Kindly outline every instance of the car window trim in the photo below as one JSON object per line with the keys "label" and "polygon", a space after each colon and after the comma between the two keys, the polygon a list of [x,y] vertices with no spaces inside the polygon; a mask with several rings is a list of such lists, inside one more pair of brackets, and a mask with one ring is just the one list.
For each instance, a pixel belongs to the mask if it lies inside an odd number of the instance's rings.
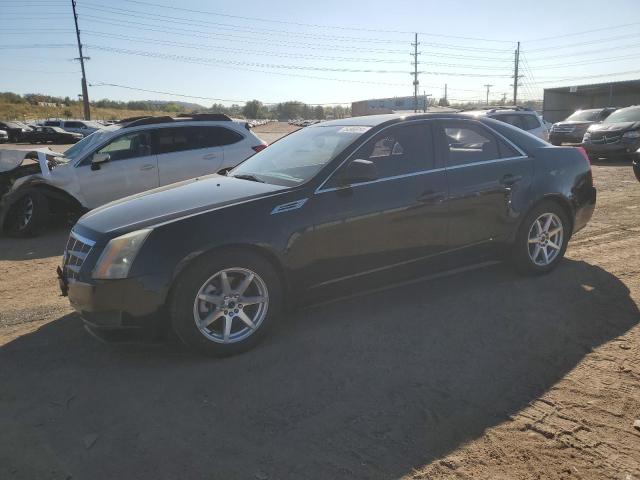
{"label": "car window trim", "polygon": [[[436,173],[450,169],[454,169],[489,163],[527,158],[530,157],[523,150],[499,132],[487,125],[477,120],[471,119],[449,118],[435,118],[431,119],[425,119],[411,120],[403,122],[396,122],[372,133],[357,146],[325,179],[314,191],[314,195],[326,192],[330,192],[375,183],[431,173]],[[488,129],[492,133],[499,139],[505,142],[521,154],[520,156],[501,158],[478,162],[472,162],[455,166],[450,166],[446,165],[432,169],[391,177],[337,187],[322,188],[344,164],[351,160],[353,155],[370,140],[383,131],[394,126],[398,126],[399,123],[406,124],[430,122],[445,122],[448,121],[454,121],[466,123],[473,125],[479,124],[484,128]],[[434,144],[438,143],[433,134]],[[435,149],[437,156],[439,150]],[[519,127],[512,126],[514,129]]]}

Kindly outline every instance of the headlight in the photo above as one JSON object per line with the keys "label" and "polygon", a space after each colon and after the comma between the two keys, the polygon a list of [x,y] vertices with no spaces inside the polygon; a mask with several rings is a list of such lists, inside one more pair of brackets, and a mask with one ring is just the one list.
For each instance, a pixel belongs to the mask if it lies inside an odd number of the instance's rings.
{"label": "headlight", "polygon": [[110,240],[97,262],[92,275],[96,279],[117,279],[126,278],[137,254],[148,236],[152,230],[150,229],[143,229],[126,234]]}
{"label": "headlight", "polygon": [[636,130],[637,131],[630,131],[623,134],[624,139],[625,138],[634,139],[640,138],[640,131]]}
{"label": "headlight", "polygon": [[591,133],[590,132],[586,132],[583,137],[582,141],[585,142],[590,141],[591,135]]}

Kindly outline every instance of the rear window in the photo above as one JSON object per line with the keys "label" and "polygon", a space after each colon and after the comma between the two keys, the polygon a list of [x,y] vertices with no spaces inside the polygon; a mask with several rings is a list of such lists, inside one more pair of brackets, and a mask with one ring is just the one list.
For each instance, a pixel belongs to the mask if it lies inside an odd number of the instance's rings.
{"label": "rear window", "polygon": [[59,126],[61,122],[59,121],[46,121],[44,124],[44,125],[49,126]]}
{"label": "rear window", "polygon": [[85,126],[80,122],[74,121],[67,121],[69,122],[65,122],[65,127],[70,128],[81,128]]}
{"label": "rear window", "polygon": [[540,122],[537,116],[533,114],[528,114],[526,115],[521,115],[522,119],[523,129],[529,131],[527,130],[532,130],[540,127]]}

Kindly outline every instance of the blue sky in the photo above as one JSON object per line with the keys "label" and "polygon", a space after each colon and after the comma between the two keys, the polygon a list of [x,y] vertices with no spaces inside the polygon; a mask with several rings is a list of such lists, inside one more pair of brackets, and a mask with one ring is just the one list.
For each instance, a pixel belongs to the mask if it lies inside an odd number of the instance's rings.
{"label": "blue sky", "polygon": [[[474,100],[485,98],[485,84],[492,84],[490,98],[499,99],[503,93],[512,96],[513,50],[520,39],[523,55],[521,98],[540,98],[544,87],[640,78],[640,11],[637,0],[609,0],[603,13],[602,1],[415,1],[277,1],[129,0],[77,0],[80,25],[87,63],[87,77],[91,84],[107,83],[148,90],[228,100],[225,104],[257,98],[265,102],[296,100],[312,103],[344,103],[367,98],[412,95],[411,32],[420,32],[420,90],[439,98],[447,82],[451,99]],[[0,45],[3,57],[0,91],[33,92],[75,97],[80,91],[80,77],[70,0],[0,0]],[[108,86],[91,86],[89,98],[185,100],[208,105],[215,100],[191,98]]]}

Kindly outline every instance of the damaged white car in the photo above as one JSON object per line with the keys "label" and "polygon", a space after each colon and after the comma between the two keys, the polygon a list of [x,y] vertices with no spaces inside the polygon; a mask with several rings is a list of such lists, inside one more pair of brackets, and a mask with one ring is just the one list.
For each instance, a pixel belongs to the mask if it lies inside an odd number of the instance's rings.
{"label": "damaged white car", "polygon": [[220,170],[235,166],[256,152],[266,147],[265,143],[249,131],[246,122],[232,120],[223,114],[202,114],[185,117],[142,117],[102,129],[86,137],[61,154],[45,148],[29,150],[0,150],[0,226],[4,232],[14,236],[34,236],[47,226],[52,215],[77,215],[114,200],[179,181],[215,173]]}

